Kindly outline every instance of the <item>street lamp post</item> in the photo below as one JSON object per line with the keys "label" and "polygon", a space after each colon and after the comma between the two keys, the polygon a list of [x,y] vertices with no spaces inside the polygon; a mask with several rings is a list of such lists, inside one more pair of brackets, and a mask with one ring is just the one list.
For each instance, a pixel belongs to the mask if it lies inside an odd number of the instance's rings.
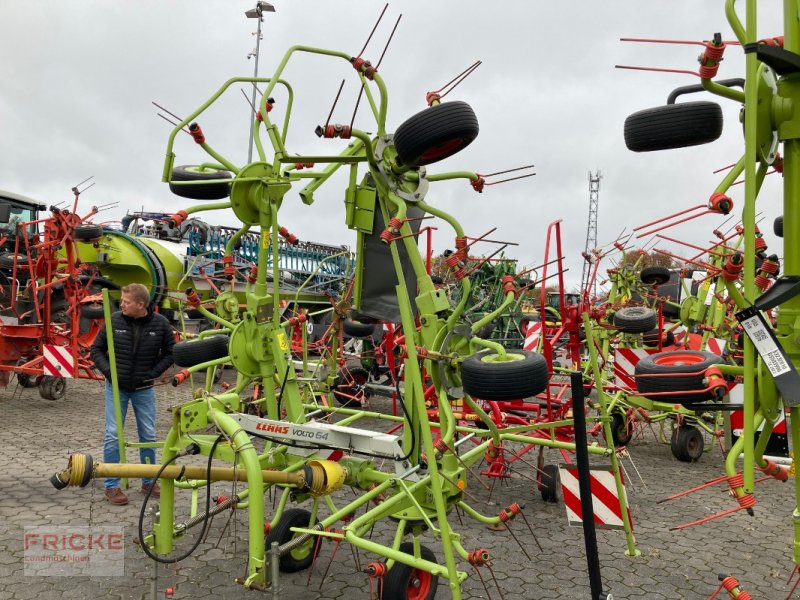
{"label": "street lamp post", "polygon": [[[254,78],[258,78],[258,71],[260,47],[260,42],[262,38],[262,25],[264,12],[275,12],[274,6],[268,2],[261,0],[257,0],[255,8],[245,11],[245,15],[249,18],[254,18],[258,19],[256,38],[256,47],[247,57],[249,60],[253,56],[255,60],[254,71]],[[252,155],[254,139],[254,122],[256,115],[255,109],[252,109],[249,121],[249,135],[248,164],[252,162]],[[256,83],[253,81],[252,100],[252,106],[255,107],[257,98],[256,94],[257,90]]]}

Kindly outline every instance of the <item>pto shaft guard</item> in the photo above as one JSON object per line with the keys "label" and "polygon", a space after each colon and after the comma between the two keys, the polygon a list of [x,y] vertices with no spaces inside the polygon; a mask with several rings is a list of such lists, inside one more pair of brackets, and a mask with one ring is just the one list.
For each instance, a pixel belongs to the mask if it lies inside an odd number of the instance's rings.
{"label": "pto shaft guard", "polygon": [[[159,465],[103,463],[94,461],[89,454],[77,453],[70,456],[66,470],[55,473],[50,479],[51,484],[59,490],[69,486],[76,487],[85,487],[92,479],[110,477],[147,478],[178,479],[206,479],[208,472],[207,467],[202,465],[170,465],[163,467]],[[310,460],[301,471],[290,473],[280,471],[266,470],[261,471],[263,483],[293,485],[302,491],[317,497],[329,494],[339,489],[346,482],[347,470],[334,461],[324,460]],[[211,481],[247,481],[247,473],[245,469],[229,467],[211,467]]]}

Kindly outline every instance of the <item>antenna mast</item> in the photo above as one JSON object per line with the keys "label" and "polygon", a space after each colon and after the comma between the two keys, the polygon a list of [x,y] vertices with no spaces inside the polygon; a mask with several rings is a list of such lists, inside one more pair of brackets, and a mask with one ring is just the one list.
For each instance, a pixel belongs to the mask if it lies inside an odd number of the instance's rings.
{"label": "antenna mast", "polygon": [[[584,256],[588,258],[597,246],[598,207],[599,197],[600,180],[602,177],[599,169],[595,174],[589,173],[589,208],[587,230]],[[592,263],[587,259],[583,264],[581,284],[582,291],[587,284],[592,268]],[[596,296],[596,281],[591,292],[591,296]]]}

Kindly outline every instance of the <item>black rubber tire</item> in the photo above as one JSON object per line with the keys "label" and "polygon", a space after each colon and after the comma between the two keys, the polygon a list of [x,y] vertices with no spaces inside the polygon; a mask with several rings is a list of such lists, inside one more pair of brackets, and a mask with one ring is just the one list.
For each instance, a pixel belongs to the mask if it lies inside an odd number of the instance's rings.
{"label": "black rubber tire", "polygon": [[487,339],[491,339],[492,334],[496,327],[496,321],[492,321],[485,325],[475,334],[478,338]]}
{"label": "black rubber tire", "polygon": [[542,499],[547,502],[557,503],[558,499],[558,488],[560,479],[557,465],[549,464],[543,466],[542,471],[539,475],[538,483]]}
{"label": "black rubber tire", "polygon": [[722,132],[723,122],[722,110],[717,103],[706,101],[670,104],[640,111],[628,116],[624,125],[624,133],[625,143],[628,149],[635,152],[646,152],[694,146],[709,143],[719,138]]}
{"label": "black rubber tire", "polygon": [[337,374],[331,392],[337,403],[344,407],[359,407],[363,404],[360,398],[367,399],[370,394],[362,387],[369,381],[369,372],[365,369],[357,362],[352,362],[345,365]]}
{"label": "black rubber tire", "polygon": [[[702,391],[707,386],[704,382],[704,371],[712,366],[723,362],[722,358],[709,352],[688,350],[677,350],[658,353],[642,358],[635,366],[635,376],[638,393],[650,399],[672,403],[687,403],[715,399],[711,393]],[[682,394],[656,395],[647,395],[660,392],[683,392],[687,392]],[[647,375],[660,375],[654,378]]]}
{"label": "black rubber tire", "polygon": [[10,306],[11,302],[11,285],[10,274],[0,269],[0,312],[4,316],[13,314],[13,311]]}
{"label": "black rubber tire", "polygon": [[466,102],[454,101],[432,106],[412,116],[399,126],[394,135],[394,143],[399,160],[404,166],[417,167],[433,163],[452,156],[469,145],[477,136],[479,132],[478,121],[471,107]]}
{"label": "black rubber tire", "polygon": [[102,291],[102,289],[117,290],[121,289],[120,285],[108,279],[100,277],[88,275],[82,275],[78,277],[80,282],[85,285],[91,280],[91,284],[88,288],[91,293],[98,293]]}
{"label": "black rubber tire", "polygon": [[658,322],[658,315],[653,309],[646,307],[625,307],[618,310],[613,317],[613,323],[622,333],[641,333],[649,331],[655,328]]}
{"label": "black rubber tire", "polygon": [[530,317],[522,317],[519,322],[519,328],[520,332],[524,338],[527,334],[527,332],[530,327],[532,320]]}
{"label": "black rubber tire", "polygon": [[490,359],[498,353],[494,350],[486,350],[468,357],[461,364],[461,377],[464,391],[471,396],[485,400],[511,400],[527,398],[540,393],[546,389],[549,379],[547,363],[543,356],[535,352],[520,350],[509,350],[506,356],[521,357],[521,360],[512,360],[501,362],[495,362]]}
{"label": "black rubber tire", "polygon": [[682,462],[687,462],[679,444],[678,445],[678,440],[679,432],[681,428],[679,426],[675,425],[672,430],[670,441],[670,449],[673,456],[678,460]]}
{"label": "black rubber tire", "polygon": [[675,342],[673,331],[664,332],[657,329],[654,329],[643,334],[643,345],[649,347],[658,347],[660,341],[663,346],[672,346]]}
{"label": "black rubber tire", "polygon": [[90,304],[81,304],[80,312],[81,316],[85,318],[95,320],[104,318],[104,308],[102,303],[92,303]]}
{"label": "black rubber tire", "polygon": [[626,415],[621,412],[614,412],[611,416],[611,420],[610,424],[612,440],[615,448],[627,446],[632,439],[633,433],[629,427]]}
{"label": "black rubber tire", "polygon": [[18,273],[18,276],[23,273],[27,274],[28,259],[26,255],[16,255],[12,252],[4,252],[0,254],[0,268],[13,269],[15,261],[16,262],[18,271],[23,270],[22,273]]}
{"label": "black rubber tire", "polygon": [[648,286],[661,285],[667,283],[670,279],[670,272],[667,268],[659,266],[651,266],[643,268],[640,274],[640,278],[641,282]]}
{"label": "black rubber tire", "polygon": [[308,342],[311,343],[317,342],[323,339],[329,328],[333,320],[333,312],[327,312],[319,316],[311,317],[312,331],[308,336]]}
{"label": "black rubber tire", "polygon": [[229,356],[229,337],[226,335],[216,335],[203,339],[176,343],[173,348],[173,356],[174,362],[178,367],[187,368],[209,361]]}
{"label": "black rubber tire", "polygon": [[684,424],[673,429],[670,445],[673,456],[678,460],[682,462],[695,462],[702,456],[704,449],[704,440],[701,431],[696,427]]}
{"label": "black rubber tire", "polygon": [[[310,524],[311,514],[308,510],[300,508],[292,508],[285,511],[279,520],[265,538],[265,551],[269,552],[272,542],[277,542],[280,546],[293,539],[297,534],[291,531],[292,527],[308,528]],[[307,543],[310,548],[305,548],[305,544],[298,549],[280,556],[279,563],[280,572],[292,573],[304,570],[310,567],[313,561],[316,536],[312,536]]]}
{"label": "black rubber tire", "polygon": [[[17,372],[16,374],[17,380],[20,386],[26,389],[31,389],[37,387],[39,383],[41,376],[31,375],[27,373]],[[17,365],[27,362],[24,358]]]}
{"label": "black rubber tire", "polygon": [[662,336],[660,330],[656,329],[652,329],[652,330],[645,332],[642,337],[643,345],[647,347],[656,347],[658,346]]}
{"label": "black rubber tire", "polygon": [[680,306],[675,306],[671,304],[663,303],[662,306],[662,313],[665,317],[672,318],[679,318],[680,314]]}
{"label": "black rubber tire", "polygon": [[93,242],[98,240],[102,237],[103,229],[100,225],[89,223],[81,223],[75,227],[73,236],[75,240],[83,242]]}
{"label": "black rubber tire", "polygon": [[[231,184],[223,182],[224,183],[216,183],[188,185],[175,185],[170,183],[170,189],[174,194],[185,198],[201,200],[215,200],[229,197]],[[191,165],[175,166],[172,173],[172,181],[197,181],[227,179],[231,179],[231,172],[213,169],[196,170],[200,167]]]}
{"label": "black rubber tire", "polygon": [[773,224],[773,228],[774,234],[778,237],[783,238],[783,223],[784,219],[782,214],[776,218]]}
{"label": "black rubber tire", "polygon": [[349,318],[345,318],[342,324],[344,334],[354,338],[364,338],[372,336],[375,330],[376,326],[375,324],[363,323]]}
{"label": "black rubber tire", "polygon": [[[49,288],[50,302],[50,318],[53,323],[65,323],[70,322],[71,318],[69,311],[70,307],[65,295],[64,288],[58,285]],[[39,298],[40,303],[44,303],[45,293],[43,290]]]}
{"label": "black rubber tire", "polygon": [[65,378],[46,375],[38,379],[38,384],[40,396],[44,399],[54,401],[62,400],[65,397],[67,384]]}
{"label": "black rubber tire", "polygon": [[[395,562],[392,568],[388,570],[384,578],[380,580],[378,597],[382,600],[407,600],[411,597],[423,600],[434,600],[437,591],[438,577],[427,572],[419,570],[399,562]],[[424,545],[420,545],[420,557],[434,563],[438,562],[436,557],[432,550]],[[399,548],[400,551],[413,555],[413,542],[402,542]],[[425,591],[418,587],[424,585],[428,591],[424,596],[420,595]],[[410,590],[414,592],[413,596],[409,595]]]}
{"label": "black rubber tire", "polygon": [[[101,293],[103,289],[115,291],[121,289],[120,285],[108,279],[100,277],[93,277],[89,275],[82,275],[79,279],[85,286],[90,280],[91,282],[86,289],[88,294],[93,295]],[[90,304],[81,304],[80,314],[82,318],[91,320],[104,318],[104,312],[101,300]],[[118,300],[113,297],[109,297],[110,303],[110,311],[112,314],[120,309]]]}

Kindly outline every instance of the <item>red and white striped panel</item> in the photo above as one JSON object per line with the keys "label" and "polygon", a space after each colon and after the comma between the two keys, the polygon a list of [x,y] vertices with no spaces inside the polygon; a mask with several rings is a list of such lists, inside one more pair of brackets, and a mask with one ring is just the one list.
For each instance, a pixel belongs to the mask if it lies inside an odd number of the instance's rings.
{"label": "red and white striped panel", "polygon": [[58,377],[73,378],[75,373],[75,367],[72,355],[68,347],[53,345],[44,345],[43,350],[43,374]]}
{"label": "red and white striped panel", "polygon": [[539,321],[535,321],[529,323],[525,338],[524,349],[528,351],[537,351],[542,333],[542,323]]}
{"label": "red and white striped panel", "polygon": [[313,456],[335,462],[339,462],[345,455],[344,451],[338,449],[322,448],[315,449],[309,448],[303,448],[297,447],[295,450],[297,455],[307,457]]}
{"label": "red and white striped panel", "polygon": [[636,390],[635,376],[635,366],[640,359],[648,355],[657,353],[658,350],[621,348],[617,348],[614,352],[614,375],[613,382],[616,386],[625,387],[631,390]]}
{"label": "red and white striped panel", "polygon": [[709,338],[706,343],[705,350],[714,354],[718,356],[722,355],[725,349],[727,343],[725,339],[719,338]]}
{"label": "red and white striped panel", "polygon": [[[624,529],[621,506],[617,490],[613,472],[609,470],[599,469],[590,469],[590,484],[595,526],[600,528],[617,529]],[[561,465],[559,469],[563,497],[569,525],[581,524],[583,520],[578,479],[578,471],[576,466],[565,467]],[[627,504],[627,496],[623,485],[622,492],[625,496],[629,523],[633,523],[631,517],[630,508]]]}
{"label": "red and white striped panel", "polygon": [[[732,433],[735,438],[742,436],[744,425],[744,413],[741,409],[730,412],[730,424]],[[743,384],[737,384],[730,390],[729,395],[730,403],[735,404],[744,404],[744,388]],[[782,412],[773,428],[773,434],[783,435],[787,436],[787,425],[785,416]],[[757,431],[763,431],[765,422],[762,422]]]}
{"label": "red and white striped panel", "polygon": [[675,328],[670,330],[673,334],[675,340],[675,344],[678,345],[682,343],[688,331],[687,327],[683,325],[679,325],[679,326]]}
{"label": "red and white striped panel", "polygon": [[331,460],[329,461],[337,462],[345,455],[342,450],[334,449],[326,449],[322,448],[317,450],[317,454],[324,459]]}

